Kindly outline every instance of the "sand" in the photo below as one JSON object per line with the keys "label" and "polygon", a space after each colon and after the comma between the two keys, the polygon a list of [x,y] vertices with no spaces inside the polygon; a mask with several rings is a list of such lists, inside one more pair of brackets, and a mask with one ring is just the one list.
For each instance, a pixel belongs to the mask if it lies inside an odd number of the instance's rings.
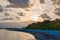
{"label": "sand", "polygon": [[22,32],[18,32],[14,31],[2,30],[0,28],[0,40],[36,40],[35,37],[35,36],[31,35],[33,34]]}

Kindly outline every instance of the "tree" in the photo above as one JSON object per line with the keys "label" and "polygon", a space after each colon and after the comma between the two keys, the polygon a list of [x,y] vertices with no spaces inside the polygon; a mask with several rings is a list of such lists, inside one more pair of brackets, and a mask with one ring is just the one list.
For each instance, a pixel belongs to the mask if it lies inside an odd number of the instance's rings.
{"label": "tree", "polygon": [[38,22],[30,24],[25,28],[27,29],[35,29],[39,30],[37,29],[42,30],[60,30],[60,19],[57,19],[53,21],[46,20],[42,22]]}

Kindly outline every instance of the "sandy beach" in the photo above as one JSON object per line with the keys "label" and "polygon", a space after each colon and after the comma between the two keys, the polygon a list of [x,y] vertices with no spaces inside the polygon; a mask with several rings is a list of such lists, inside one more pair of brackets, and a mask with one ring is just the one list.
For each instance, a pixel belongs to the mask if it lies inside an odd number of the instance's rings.
{"label": "sandy beach", "polygon": [[19,32],[15,31],[3,30],[0,29],[0,40],[37,40],[34,38],[36,37],[32,35],[32,34],[24,32]]}

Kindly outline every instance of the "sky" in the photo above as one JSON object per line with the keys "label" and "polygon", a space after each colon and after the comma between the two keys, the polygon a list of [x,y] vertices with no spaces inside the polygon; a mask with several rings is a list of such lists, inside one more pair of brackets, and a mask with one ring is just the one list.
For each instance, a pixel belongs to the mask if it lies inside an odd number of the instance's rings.
{"label": "sky", "polygon": [[[29,1],[29,0],[27,1],[28,0],[10,0],[10,2],[8,1],[0,0],[0,5],[2,5],[3,9],[4,9],[8,10],[6,11],[1,12],[1,16],[3,12],[4,14],[6,12],[12,15],[9,17],[14,17],[16,21],[17,16],[18,17],[20,17],[20,21],[24,21],[22,22],[27,21],[32,21],[30,20],[37,22],[35,21],[39,21],[42,20],[43,22],[44,18],[39,17],[40,15],[45,14],[50,17],[50,18],[54,20],[54,19],[59,18],[60,18],[60,16],[55,15],[54,12],[55,7],[52,3],[51,0],[44,0],[45,2],[45,4],[39,4],[41,3],[37,0],[32,0],[34,1],[30,0],[30,1],[30,2]],[[14,4],[11,6],[15,6],[13,5],[17,6],[18,3],[20,6],[23,5],[24,7],[26,3],[27,3],[29,2],[31,4],[28,5],[31,7],[23,8],[17,8],[13,7],[12,9],[12,7],[8,8],[5,8],[6,5],[9,5]],[[21,13],[21,12],[26,16],[20,16],[16,13]],[[5,17],[4,15],[3,19]],[[32,5],[34,6],[31,6]],[[18,10],[19,10],[19,11],[18,12]],[[29,11],[26,11],[27,10]],[[21,24],[21,23],[20,22],[20,24]],[[5,25],[5,24],[4,23],[4,25]],[[18,23],[18,25],[19,25],[19,24]],[[25,24],[24,23],[24,25],[25,25]],[[21,4],[21,5],[20,5],[20,4]]]}

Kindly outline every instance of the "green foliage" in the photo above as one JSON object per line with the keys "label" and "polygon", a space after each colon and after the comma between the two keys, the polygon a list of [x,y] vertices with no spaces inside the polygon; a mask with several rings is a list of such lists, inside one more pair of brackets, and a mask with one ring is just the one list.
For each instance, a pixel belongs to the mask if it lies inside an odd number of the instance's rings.
{"label": "green foliage", "polygon": [[33,29],[37,30],[35,29],[40,30],[60,30],[60,19],[57,19],[53,21],[46,20],[42,22],[38,22],[30,24],[25,28],[27,29]]}

